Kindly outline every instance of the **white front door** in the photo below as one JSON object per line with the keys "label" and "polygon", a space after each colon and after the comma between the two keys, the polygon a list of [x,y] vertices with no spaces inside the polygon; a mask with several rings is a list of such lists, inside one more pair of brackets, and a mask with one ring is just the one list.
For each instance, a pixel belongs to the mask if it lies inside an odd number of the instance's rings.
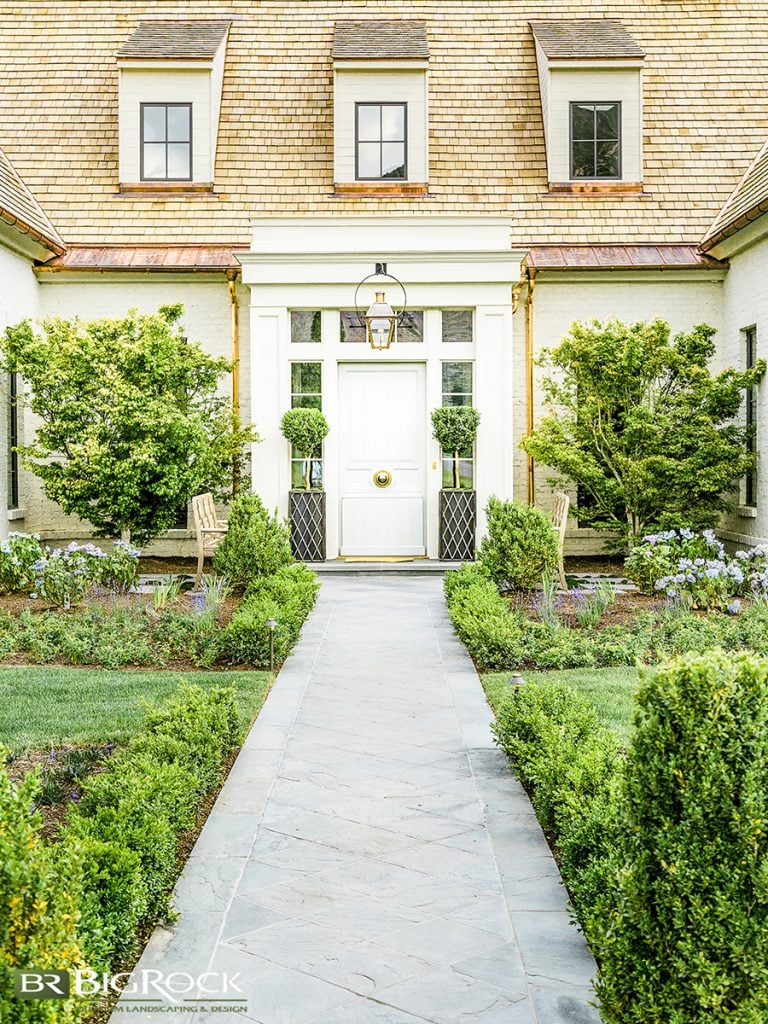
{"label": "white front door", "polygon": [[339,399],[339,420],[341,519],[341,555],[424,555],[426,423],[425,369],[424,364],[340,364]]}

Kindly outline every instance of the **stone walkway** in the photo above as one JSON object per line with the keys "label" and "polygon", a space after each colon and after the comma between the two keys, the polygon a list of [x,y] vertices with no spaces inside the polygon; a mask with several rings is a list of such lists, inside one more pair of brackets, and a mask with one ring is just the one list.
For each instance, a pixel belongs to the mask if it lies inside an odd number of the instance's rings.
{"label": "stone walkway", "polygon": [[[564,888],[529,803],[492,741],[489,711],[471,661],[452,635],[437,578],[326,578],[319,601],[248,738],[176,888],[177,924],[155,930],[137,969],[227,973],[235,985],[216,995],[220,1002],[188,1001],[182,1003],[184,1017],[199,1022],[290,1024],[598,1024],[589,983],[595,966],[578,931],[569,924]],[[169,1019],[159,1004],[144,1011],[123,995],[111,1021]]]}

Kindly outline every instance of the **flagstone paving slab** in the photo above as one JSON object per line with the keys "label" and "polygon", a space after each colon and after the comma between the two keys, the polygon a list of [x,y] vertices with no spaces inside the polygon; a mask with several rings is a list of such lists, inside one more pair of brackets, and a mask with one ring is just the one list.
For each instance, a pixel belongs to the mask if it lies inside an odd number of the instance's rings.
{"label": "flagstone paving slab", "polygon": [[[490,712],[471,661],[451,633],[438,578],[334,576],[324,579],[320,599],[248,737],[176,887],[177,923],[154,930],[138,968],[228,974],[229,982],[216,1005],[204,1002],[209,993],[199,988],[183,1016],[203,1024],[600,1024],[590,983],[595,964],[566,910],[566,893],[529,801],[492,741]],[[123,996],[111,1020],[163,1020],[162,1005],[138,1012]]]}

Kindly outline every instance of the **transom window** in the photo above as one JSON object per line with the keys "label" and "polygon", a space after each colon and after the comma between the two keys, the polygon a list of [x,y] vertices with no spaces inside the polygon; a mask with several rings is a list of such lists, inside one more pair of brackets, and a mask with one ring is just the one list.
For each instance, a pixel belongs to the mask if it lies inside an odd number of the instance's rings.
{"label": "transom window", "polygon": [[405,179],[407,175],[407,103],[356,103],[356,180],[372,180]]}
{"label": "transom window", "polygon": [[617,179],[621,177],[620,127],[621,115],[621,104],[617,102],[605,103],[592,103],[572,102],[570,106],[571,164],[571,179],[590,178]]}
{"label": "transom window", "polygon": [[154,181],[192,180],[192,148],[191,137],[192,103],[175,103],[171,104],[141,104],[141,180]]}

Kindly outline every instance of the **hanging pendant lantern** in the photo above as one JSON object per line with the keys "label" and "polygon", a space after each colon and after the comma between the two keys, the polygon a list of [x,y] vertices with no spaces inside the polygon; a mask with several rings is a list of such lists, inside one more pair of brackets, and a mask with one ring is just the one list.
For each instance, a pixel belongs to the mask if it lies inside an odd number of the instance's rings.
{"label": "hanging pendant lantern", "polygon": [[365,316],[367,338],[372,348],[378,350],[388,349],[393,342],[397,317],[393,309],[386,301],[385,292],[376,292],[375,299],[369,308]]}

